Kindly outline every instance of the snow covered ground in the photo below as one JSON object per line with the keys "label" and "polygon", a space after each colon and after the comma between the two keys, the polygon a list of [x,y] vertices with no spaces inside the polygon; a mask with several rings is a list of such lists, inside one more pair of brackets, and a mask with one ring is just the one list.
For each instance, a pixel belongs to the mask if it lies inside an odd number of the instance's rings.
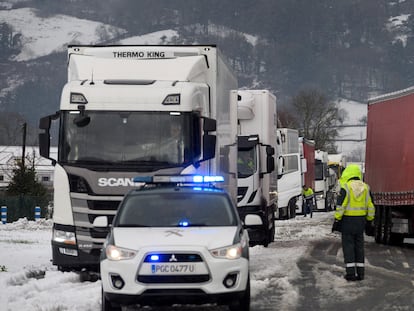
{"label": "snow covered ground", "polygon": [[[38,222],[21,219],[15,223],[0,225],[0,245],[1,249],[0,258],[0,310],[34,310],[49,311],[74,310],[91,311],[100,310],[101,282],[80,282],[78,274],[58,272],[51,262],[51,221],[42,219]],[[258,245],[250,249],[251,263],[252,308],[262,308],[264,303],[260,299],[254,300],[270,287],[276,287],[281,296],[278,305],[280,310],[294,310],[299,300],[299,292],[294,282],[300,272],[296,264],[301,257],[305,256],[310,241],[332,235],[330,231],[333,217],[332,213],[314,213],[313,219],[299,216],[294,219],[282,221],[277,221],[276,241],[267,248]],[[329,285],[340,289],[347,285],[340,276],[332,279]]]}

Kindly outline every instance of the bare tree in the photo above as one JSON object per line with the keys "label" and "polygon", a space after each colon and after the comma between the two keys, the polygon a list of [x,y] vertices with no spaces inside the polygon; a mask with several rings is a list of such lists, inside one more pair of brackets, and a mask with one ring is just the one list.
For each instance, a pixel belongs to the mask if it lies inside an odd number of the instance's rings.
{"label": "bare tree", "polygon": [[293,98],[291,103],[296,113],[300,135],[308,139],[311,139],[315,141],[315,149],[319,149],[331,152],[336,152],[336,147],[334,141],[334,139],[339,135],[335,126],[343,123],[343,117],[340,110],[333,102],[329,101],[325,95],[319,91],[314,89],[307,90],[302,90]]}

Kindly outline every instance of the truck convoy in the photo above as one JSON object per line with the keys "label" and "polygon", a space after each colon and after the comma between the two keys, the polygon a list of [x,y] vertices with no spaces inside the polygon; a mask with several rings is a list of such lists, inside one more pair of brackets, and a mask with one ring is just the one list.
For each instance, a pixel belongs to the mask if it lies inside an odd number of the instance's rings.
{"label": "truck convoy", "polygon": [[239,213],[242,219],[249,214],[254,214],[259,216],[256,226],[248,227],[250,242],[251,246],[258,244],[266,246],[274,240],[275,228],[275,214],[277,207],[277,178],[279,165],[275,162],[275,156],[277,159],[277,127],[276,104],[276,97],[267,90],[238,90],[238,206]]}
{"label": "truck convoy", "polygon": [[317,210],[329,211],[334,210],[336,205],[335,188],[337,183],[337,179],[336,174],[333,169],[329,168],[328,163],[328,152],[320,150],[315,150],[315,194],[317,202]]}
{"label": "truck convoy", "polygon": [[288,219],[296,217],[296,210],[302,210],[302,175],[306,170],[306,161],[302,161],[299,145],[299,138],[298,129],[280,128],[278,129],[281,141],[282,150],[283,174],[279,175],[277,186],[278,190],[278,219]]}
{"label": "truck convoy", "polygon": [[59,111],[40,120],[39,146],[42,157],[49,158],[51,122],[59,119],[58,148],[58,157],[55,161],[53,228],[52,246],[53,262],[61,271],[86,269],[91,271],[99,269],[99,255],[109,228],[96,228],[93,223],[97,216],[107,216],[110,224],[125,193],[140,184],[133,181],[135,176],[188,174],[221,175],[225,178],[223,186],[236,205],[237,199],[237,79],[215,46],[68,46],[68,81],[62,90]]}
{"label": "truck convoy", "polygon": [[373,98],[368,100],[366,153],[365,166],[365,180],[369,185],[376,209],[375,222],[375,239],[377,243],[390,244],[403,242],[408,243],[414,243],[414,146],[412,136],[414,125],[412,118],[414,111],[414,87]]}

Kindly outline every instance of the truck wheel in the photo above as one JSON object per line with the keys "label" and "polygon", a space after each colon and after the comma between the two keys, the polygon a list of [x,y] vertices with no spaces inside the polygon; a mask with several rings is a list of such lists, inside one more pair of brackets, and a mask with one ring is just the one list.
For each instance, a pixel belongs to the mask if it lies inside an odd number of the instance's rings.
{"label": "truck wheel", "polygon": [[391,242],[391,229],[392,225],[391,218],[391,211],[389,207],[388,206],[384,206],[386,207],[383,207],[383,215],[382,219],[383,223],[383,242],[385,245],[389,245]]}
{"label": "truck wheel", "polygon": [[382,242],[382,225],[383,227],[382,218],[382,208],[378,206],[378,208],[376,208],[375,217],[374,224],[375,222],[375,239],[376,243],[381,244]]}
{"label": "truck wheel", "polygon": [[122,310],[121,306],[117,305],[117,306],[112,305],[110,301],[107,299],[106,298],[102,287],[101,302],[101,310],[104,311],[122,311]]}
{"label": "truck wheel", "polygon": [[274,241],[275,233],[275,205],[272,205],[270,213],[271,213],[271,229],[269,233],[269,243],[273,242]]}
{"label": "truck wheel", "polygon": [[390,244],[393,245],[399,245],[403,244],[404,239],[404,235],[402,234],[395,233],[391,233],[390,240]]}
{"label": "truck wheel", "polygon": [[287,210],[287,219],[294,218],[296,217],[296,201],[295,199],[291,199],[288,203]]}
{"label": "truck wheel", "polygon": [[238,300],[237,301],[233,301],[232,304],[229,305],[229,310],[232,311],[249,311],[250,309],[250,278],[248,277],[246,288],[244,292],[243,291],[243,296]]}

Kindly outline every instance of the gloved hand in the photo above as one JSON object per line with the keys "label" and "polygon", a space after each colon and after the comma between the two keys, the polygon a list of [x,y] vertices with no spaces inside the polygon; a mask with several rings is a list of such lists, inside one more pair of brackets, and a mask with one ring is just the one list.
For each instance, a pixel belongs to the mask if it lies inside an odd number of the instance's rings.
{"label": "gloved hand", "polygon": [[341,232],[341,222],[340,220],[336,220],[335,218],[335,220],[332,227],[332,232],[337,231],[337,232]]}
{"label": "gloved hand", "polygon": [[374,236],[375,234],[375,227],[373,221],[366,221],[365,228],[365,234],[368,236]]}

